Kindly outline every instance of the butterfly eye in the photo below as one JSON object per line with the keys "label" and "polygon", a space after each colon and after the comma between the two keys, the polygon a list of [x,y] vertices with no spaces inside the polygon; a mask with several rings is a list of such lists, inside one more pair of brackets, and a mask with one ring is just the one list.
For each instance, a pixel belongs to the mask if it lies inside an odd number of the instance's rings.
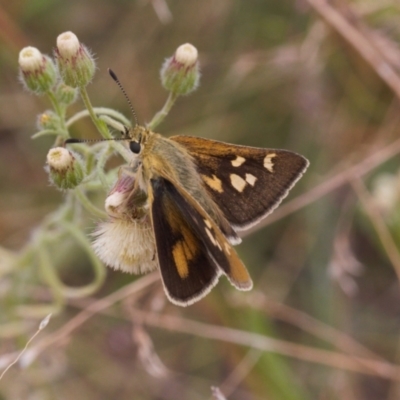
{"label": "butterfly eye", "polygon": [[133,153],[137,154],[140,153],[141,149],[141,145],[140,143],[135,141],[131,141],[129,144],[130,149]]}

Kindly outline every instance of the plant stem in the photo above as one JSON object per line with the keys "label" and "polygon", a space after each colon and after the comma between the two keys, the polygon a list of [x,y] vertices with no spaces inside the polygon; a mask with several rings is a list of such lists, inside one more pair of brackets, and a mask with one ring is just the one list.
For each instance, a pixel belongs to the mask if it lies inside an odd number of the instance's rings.
{"label": "plant stem", "polygon": [[[101,107],[93,107],[93,110],[96,115],[106,115],[111,117],[114,119],[121,121],[124,125],[129,126],[130,126],[130,121],[122,114],[112,109]],[[68,127],[70,126],[77,121],[85,117],[90,115],[90,114],[88,110],[82,110],[71,117],[66,123]]]}
{"label": "plant stem", "polygon": [[81,187],[77,187],[76,189],[75,187],[74,193],[76,197],[86,210],[93,214],[95,216],[102,219],[107,218],[107,214],[103,211],[98,208],[91,203],[85,194],[80,188]]}
{"label": "plant stem", "polygon": [[64,285],[64,293],[66,297],[73,298],[77,298],[89,296],[98,290],[104,282],[106,275],[106,269],[102,262],[98,258],[94,252],[89,241],[82,231],[73,224],[69,222],[64,221],[63,226],[75,239],[82,247],[85,252],[90,259],[94,274],[94,278],[92,282],[84,286],[80,287],[69,287]]}
{"label": "plant stem", "polygon": [[65,122],[65,107],[60,106],[55,95],[53,91],[48,91],[47,94],[57,115],[59,118],[61,131],[56,133],[58,133],[58,135],[54,144],[56,146],[60,145],[63,141],[63,139],[69,138],[69,134],[68,129]]}
{"label": "plant stem", "polygon": [[103,137],[107,139],[111,139],[113,137],[112,136],[107,128],[106,124],[101,121],[97,116],[91,103],[87,92],[86,87],[82,86],[83,87],[79,87],[80,94],[83,101],[86,107],[93,122],[100,133]]}
{"label": "plant stem", "polygon": [[168,114],[175,102],[179,95],[175,93],[171,92],[170,92],[168,97],[163,107],[160,111],[156,113],[152,120],[147,125],[147,126],[150,130],[154,130],[164,119]]}

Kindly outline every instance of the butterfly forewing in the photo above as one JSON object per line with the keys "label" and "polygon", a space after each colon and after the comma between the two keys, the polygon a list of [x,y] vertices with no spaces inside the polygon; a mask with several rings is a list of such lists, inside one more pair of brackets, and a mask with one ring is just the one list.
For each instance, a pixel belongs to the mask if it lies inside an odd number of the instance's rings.
{"label": "butterfly forewing", "polygon": [[153,199],[151,207],[159,264],[165,288],[170,299],[177,304],[184,305],[190,304],[207,294],[216,283],[221,272],[225,273],[229,279],[238,289],[247,290],[252,287],[252,281],[246,269],[229,243],[216,225],[194,199],[180,187],[161,177],[151,180]]}
{"label": "butterfly forewing", "polygon": [[185,147],[197,164],[197,168],[209,193],[234,228],[239,230],[248,228],[270,213],[283,199],[308,166],[308,161],[303,157],[290,151],[265,149],[227,144],[222,142],[201,138],[186,136],[175,136],[170,138]]}

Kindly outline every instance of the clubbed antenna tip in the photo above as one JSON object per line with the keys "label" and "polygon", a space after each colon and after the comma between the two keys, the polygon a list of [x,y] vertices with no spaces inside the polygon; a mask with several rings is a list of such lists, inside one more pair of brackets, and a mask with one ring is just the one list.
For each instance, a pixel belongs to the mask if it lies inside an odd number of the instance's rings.
{"label": "clubbed antenna tip", "polygon": [[108,67],[108,71],[113,80],[117,82],[118,83],[119,81],[115,73],[109,68]]}

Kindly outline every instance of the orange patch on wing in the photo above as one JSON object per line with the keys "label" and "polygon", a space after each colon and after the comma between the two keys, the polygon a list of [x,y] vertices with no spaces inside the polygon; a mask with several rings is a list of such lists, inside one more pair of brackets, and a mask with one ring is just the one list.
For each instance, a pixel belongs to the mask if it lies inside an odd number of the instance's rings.
{"label": "orange patch on wing", "polygon": [[174,209],[170,207],[170,211],[167,215],[168,221],[171,227],[173,233],[177,234],[179,233],[182,237],[174,245],[172,249],[172,253],[179,276],[183,279],[189,275],[189,262],[194,259],[198,251],[198,242],[185,220],[182,219],[181,215],[176,213]]}
{"label": "orange patch on wing", "polygon": [[205,183],[212,189],[217,192],[222,193],[223,191],[222,185],[222,181],[215,175],[214,175],[211,177],[210,177],[206,175],[201,175]]}

